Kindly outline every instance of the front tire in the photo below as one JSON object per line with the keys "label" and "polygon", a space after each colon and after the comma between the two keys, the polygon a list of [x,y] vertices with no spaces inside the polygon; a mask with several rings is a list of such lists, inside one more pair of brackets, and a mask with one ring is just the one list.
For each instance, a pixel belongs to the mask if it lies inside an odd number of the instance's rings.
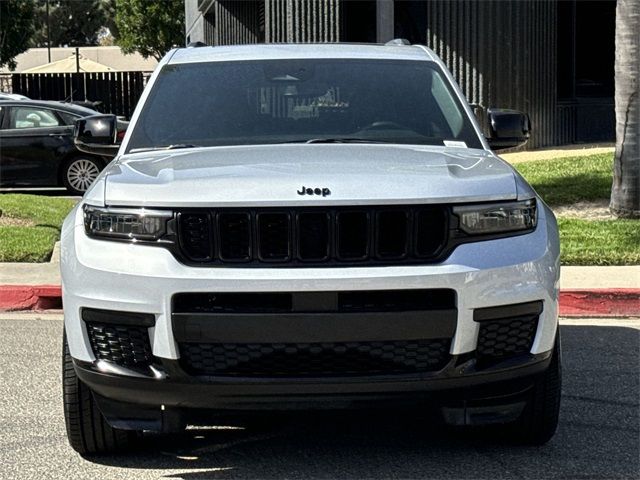
{"label": "front tire", "polygon": [[512,427],[512,438],[515,443],[531,445],[541,445],[547,443],[554,435],[558,426],[561,397],[561,354],[559,332],[555,344],[551,361],[549,367],[535,382],[527,404],[520,418]]}
{"label": "front tire", "polygon": [[78,195],[83,195],[89,187],[95,180],[98,176],[102,168],[99,160],[86,156],[76,156],[66,161],[62,170],[62,180],[64,185],[71,194]]}
{"label": "front tire", "polygon": [[62,364],[64,411],[65,422],[68,440],[71,447],[81,455],[86,456],[98,454],[106,454],[131,449],[140,432],[116,429],[109,425],[98,408],[91,392],[87,386],[80,381],[75,372],[72,359],[67,344],[66,335],[63,335],[63,360]]}

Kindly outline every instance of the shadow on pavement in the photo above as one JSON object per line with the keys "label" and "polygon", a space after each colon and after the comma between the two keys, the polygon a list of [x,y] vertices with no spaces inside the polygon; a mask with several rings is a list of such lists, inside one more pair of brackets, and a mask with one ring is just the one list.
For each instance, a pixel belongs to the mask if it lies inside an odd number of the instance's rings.
{"label": "shadow on pavement", "polygon": [[196,429],[179,436],[148,436],[143,451],[125,456],[89,459],[95,463],[134,469],[181,469],[186,473],[168,473],[164,478],[204,479],[219,478],[436,478],[440,479],[557,478],[638,478],[640,471],[640,382],[638,371],[640,360],[640,332],[632,327],[562,326],[562,337],[564,353],[563,399],[560,426],[554,439],[543,447],[508,446],[498,438],[430,426],[428,422],[407,417],[391,418],[342,414],[296,417],[249,426],[244,429]]}

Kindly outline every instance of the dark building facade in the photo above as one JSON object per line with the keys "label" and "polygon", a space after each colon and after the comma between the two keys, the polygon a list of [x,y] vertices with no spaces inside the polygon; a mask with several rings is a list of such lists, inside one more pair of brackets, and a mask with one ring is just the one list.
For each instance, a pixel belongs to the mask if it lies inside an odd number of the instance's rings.
{"label": "dark building facade", "polygon": [[528,112],[535,130],[528,148],[576,143],[613,141],[615,123],[613,101],[614,64],[615,0],[434,0],[412,1],[373,0],[186,0],[186,43],[199,41],[212,45],[295,42],[385,42],[393,38],[403,38],[429,46],[444,60],[481,118],[488,107],[512,108]]}

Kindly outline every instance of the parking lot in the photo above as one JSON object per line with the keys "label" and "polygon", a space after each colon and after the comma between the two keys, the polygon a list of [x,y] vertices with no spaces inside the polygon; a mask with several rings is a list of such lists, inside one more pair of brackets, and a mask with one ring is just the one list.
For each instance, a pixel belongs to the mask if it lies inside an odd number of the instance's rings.
{"label": "parking lot", "polygon": [[507,446],[497,438],[490,439],[433,428],[423,421],[392,415],[365,416],[341,415],[291,417],[280,421],[252,423],[245,427],[194,429],[178,437],[151,436],[145,439],[142,450],[132,455],[84,460],[67,446],[63,422],[60,379],[61,315],[21,314],[0,314],[0,423],[0,479],[42,478],[51,479],[183,478],[188,479],[233,478],[403,478],[472,479],[532,478],[585,479],[639,478],[640,474],[640,382],[638,371],[640,364],[640,320],[564,320],[562,328],[564,355],[564,379],[561,421],[558,433],[548,445],[536,448]]}

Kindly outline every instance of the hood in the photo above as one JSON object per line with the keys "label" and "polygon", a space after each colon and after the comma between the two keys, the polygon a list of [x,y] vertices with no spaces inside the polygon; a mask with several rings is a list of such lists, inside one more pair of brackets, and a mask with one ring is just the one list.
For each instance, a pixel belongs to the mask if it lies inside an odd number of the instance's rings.
{"label": "hood", "polygon": [[[183,207],[212,206],[267,206],[447,203],[516,199],[516,180],[511,167],[488,151],[425,146],[368,144],[287,144],[283,145],[216,147],[168,151],[144,152],[122,156],[108,167],[105,178],[105,204],[115,206]],[[303,187],[324,190],[325,194],[299,194]]]}

